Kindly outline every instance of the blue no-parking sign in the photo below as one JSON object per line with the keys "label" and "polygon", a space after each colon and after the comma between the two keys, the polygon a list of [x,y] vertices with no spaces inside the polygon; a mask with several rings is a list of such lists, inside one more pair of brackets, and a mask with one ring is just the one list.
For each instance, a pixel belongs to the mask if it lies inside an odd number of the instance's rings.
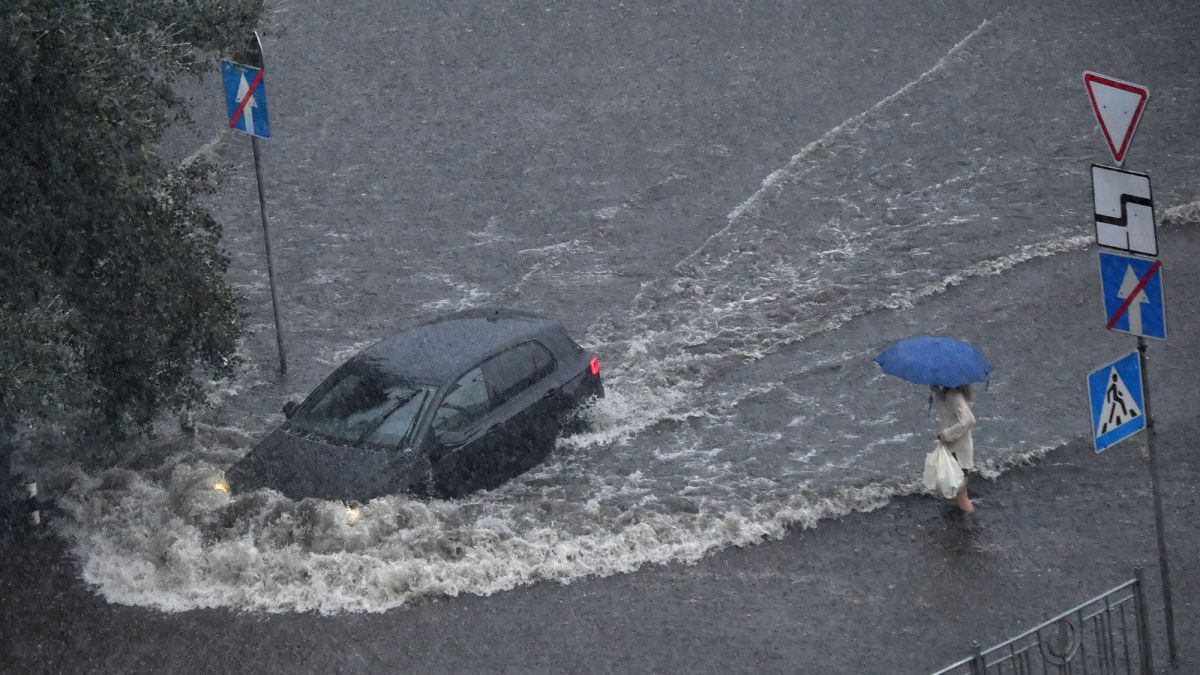
{"label": "blue no-parking sign", "polygon": [[1162,264],[1158,261],[1110,252],[1100,251],[1099,261],[1106,326],[1111,330],[1162,340],[1166,340],[1166,318]]}
{"label": "blue no-parking sign", "polygon": [[266,92],[263,69],[222,60],[220,64],[223,80],[230,128],[244,133],[268,139],[270,135]]}
{"label": "blue no-parking sign", "polygon": [[1092,428],[1096,452],[1100,452],[1146,428],[1146,419],[1142,379],[1138,352],[1134,351],[1118,360],[1103,366],[1088,375],[1088,383]]}

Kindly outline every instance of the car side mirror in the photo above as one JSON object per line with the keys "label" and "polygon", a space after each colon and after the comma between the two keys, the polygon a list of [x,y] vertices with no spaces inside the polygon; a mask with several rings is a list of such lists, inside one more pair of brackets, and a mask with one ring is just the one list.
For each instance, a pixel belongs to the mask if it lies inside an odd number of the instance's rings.
{"label": "car side mirror", "polygon": [[466,442],[467,438],[466,434],[456,431],[448,431],[440,433],[436,437],[436,441],[439,446],[450,447],[460,445]]}
{"label": "car side mirror", "polygon": [[290,401],[285,402],[282,408],[282,411],[286,419],[290,419],[294,414],[299,405],[294,401],[288,400]]}

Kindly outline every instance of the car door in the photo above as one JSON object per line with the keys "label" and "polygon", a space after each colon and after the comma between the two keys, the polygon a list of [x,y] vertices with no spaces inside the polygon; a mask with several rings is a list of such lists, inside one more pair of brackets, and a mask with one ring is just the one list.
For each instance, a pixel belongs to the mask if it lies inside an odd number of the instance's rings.
{"label": "car door", "polygon": [[494,442],[494,435],[489,434],[490,426],[489,416],[493,406],[481,366],[477,366],[465,374],[450,386],[435,412],[431,425],[434,446],[431,455],[436,490],[448,496],[462,496],[484,484],[490,471],[491,460],[495,453],[488,449]]}
{"label": "car door", "polygon": [[535,340],[513,347],[484,363],[484,373],[491,389],[491,395],[498,412],[492,432],[495,436],[496,470],[507,479],[524,472],[544,459],[552,449],[559,425],[557,387],[546,378],[554,371],[555,363],[551,353]]}

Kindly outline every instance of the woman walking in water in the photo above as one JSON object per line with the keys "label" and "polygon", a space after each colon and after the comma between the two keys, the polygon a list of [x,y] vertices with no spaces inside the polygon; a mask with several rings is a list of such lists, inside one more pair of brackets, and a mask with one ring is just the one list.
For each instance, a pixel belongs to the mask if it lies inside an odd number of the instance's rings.
{"label": "woman walking in water", "polygon": [[938,410],[940,429],[937,438],[955,458],[964,471],[964,480],[962,488],[955,497],[956,503],[964,513],[971,513],[975,510],[969,498],[967,488],[966,471],[974,468],[973,453],[973,443],[971,431],[976,421],[967,402],[972,398],[969,384],[956,387],[945,387],[932,384],[932,401]]}
{"label": "woman walking in water", "polygon": [[[951,453],[964,471],[974,468],[972,430],[976,421],[967,402],[971,399],[970,382],[989,382],[992,366],[980,351],[966,342],[950,338],[918,336],[895,342],[876,357],[875,361],[885,373],[931,388],[930,404],[937,404],[940,424],[938,439],[945,451]],[[938,469],[942,469],[942,479],[956,478],[943,452],[927,455],[925,483],[931,490],[930,477],[936,485]],[[965,474],[961,488],[954,496],[962,512],[971,513],[975,510],[968,496]],[[944,484],[946,494],[952,490],[956,481]]]}

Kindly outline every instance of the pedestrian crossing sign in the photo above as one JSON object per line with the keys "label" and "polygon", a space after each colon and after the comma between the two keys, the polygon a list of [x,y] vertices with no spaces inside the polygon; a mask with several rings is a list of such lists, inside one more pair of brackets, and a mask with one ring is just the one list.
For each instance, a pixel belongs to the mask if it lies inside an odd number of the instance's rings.
{"label": "pedestrian crossing sign", "polygon": [[1134,351],[1122,358],[1101,367],[1088,375],[1088,384],[1092,426],[1095,449],[1097,454],[1146,428],[1143,384],[1138,352]]}

